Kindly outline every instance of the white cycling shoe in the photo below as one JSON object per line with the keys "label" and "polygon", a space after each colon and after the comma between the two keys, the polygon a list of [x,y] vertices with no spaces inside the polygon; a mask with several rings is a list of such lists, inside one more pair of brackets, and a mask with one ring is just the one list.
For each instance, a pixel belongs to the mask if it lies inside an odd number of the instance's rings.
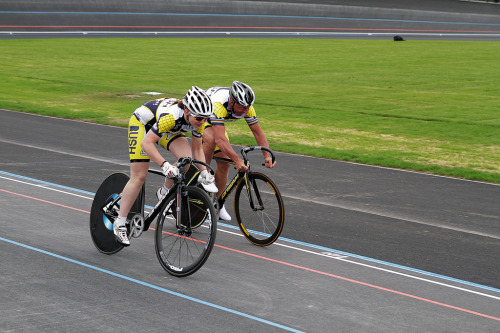
{"label": "white cycling shoe", "polygon": [[158,200],[160,200],[165,197],[169,193],[169,189],[168,189],[165,191],[163,187],[161,187],[157,190],[156,195]]}
{"label": "white cycling shoe", "polygon": [[219,213],[219,219],[226,221],[231,221],[231,217],[228,213],[225,207],[225,205],[223,205],[220,210]]}
{"label": "white cycling shoe", "polygon": [[113,232],[115,236],[115,239],[121,244],[125,246],[129,246],[130,244],[130,242],[127,235],[127,229],[125,225],[119,226],[115,223],[113,225]]}
{"label": "white cycling shoe", "polygon": [[216,193],[218,192],[218,188],[216,186],[214,182],[213,182],[206,185],[201,183],[201,184],[206,192],[212,193]]}

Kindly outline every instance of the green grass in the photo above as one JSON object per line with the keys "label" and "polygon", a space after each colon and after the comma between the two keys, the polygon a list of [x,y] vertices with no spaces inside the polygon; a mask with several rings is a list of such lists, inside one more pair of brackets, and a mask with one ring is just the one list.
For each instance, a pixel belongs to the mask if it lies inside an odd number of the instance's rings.
{"label": "green grass", "polygon": [[[439,174],[500,183],[500,65],[497,42],[413,41],[400,42],[373,40],[227,39],[53,39],[49,40],[0,40],[0,108],[125,126],[133,110],[145,101],[155,98],[142,93],[154,90],[168,96],[180,98],[192,84],[205,88],[212,86],[226,86],[236,79],[250,84],[257,94],[256,110],[273,149],[282,151],[391,167],[410,169]],[[237,123],[228,125],[232,143],[253,145],[254,141],[245,124]]]}

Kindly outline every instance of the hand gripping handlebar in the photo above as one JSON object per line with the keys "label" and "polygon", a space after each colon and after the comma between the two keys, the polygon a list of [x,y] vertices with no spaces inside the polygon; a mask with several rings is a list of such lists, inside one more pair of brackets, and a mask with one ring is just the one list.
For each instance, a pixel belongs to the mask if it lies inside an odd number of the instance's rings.
{"label": "hand gripping handlebar", "polygon": [[[177,161],[176,165],[178,168],[183,170],[184,166],[188,164],[193,164],[195,163],[204,165],[213,176],[215,173],[212,167],[206,163],[202,161],[194,159],[190,157],[182,157]],[[163,176],[163,172],[155,170],[150,169],[148,172],[159,175]]]}

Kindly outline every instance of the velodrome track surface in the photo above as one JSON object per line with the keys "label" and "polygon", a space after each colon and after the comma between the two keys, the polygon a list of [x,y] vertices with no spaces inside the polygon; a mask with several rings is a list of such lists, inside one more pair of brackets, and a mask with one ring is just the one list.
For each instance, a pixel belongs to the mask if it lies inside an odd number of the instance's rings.
{"label": "velodrome track surface", "polygon": [[190,37],[311,38],[351,38],[388,39],[397,34],[409,39],[466,40],[500,40],[500,5],[453,0],[392,0],[376,1],[364,0],[335,0],[275,1],[173,0],[169,1],[157,0],[132,1],[112,0],[95,2],[74,0],[61,1],[47,0],[38,1],[28,0],[3,0],[0,4],[0,38],[95,37]]}
{"label": "velodrome track surface", "polygon": [[[0,208],[2,212],[0,237],[1,275],[0,331],[114,331],[120,329],[139,331],[269,332],[274,331],[337,332],[494,332],[500,328],[500,295],[498,255],[500,251],[500,186],[496,185],[279,153],[277,168],[266,171],[276,181],[285,199],[287,218],[282,238],[269,248],[259,248],[248,243],[231,223],[220,224],[215,248],[206,264],[195,274],[186,278],[172,278],[161,268],[154,253],[153,232],[146,232],[129,247],[112,256],[100,254],[93,246],[88,229],[89,212],[93,194],[106,176],[114,172],[127,172],[126,129],[0,110]],[[148,205],[161,178],[152,175],[147,184]]]}
{"label": "velodrome track surface", "polygon": [[[171,277],[162,270],[155,256],[152,233],[145,233],[128,248],[113,256],[102,255],[94,248],[88,232],[88,215],[93,195],[102,180],[112,172],[128,172],[125,129],[31,115],[0,110],[0,227],[0,331],[94,332],[98,330],[159,331],[253,332],[290,331],[326,332],[497,332],[500,327],[500,186],[496,185],[279,153],[277,167],[268,173],[277,183],[285,199],[287,218],[282,238],[270,248],[257,248],[249,244],[230,223],[220,224],[215,249],[205,266],[191,277],[180,279]],[[110,8],[70,0],[51,8],[55,2],[17,0],[0,3],[0,31],[23,31],[13,35],[0,33],[0,38],[138,36],[137,31],[162,32],[157,36],[219,36],[231,26],[229,37],[291,36],[289,27],[301,27],[299,37],[354,38],[388,38],[397,33],[409,39],[449,39],[498,40],[498,14],[472,4],[462,4],[449,11],[452,0],[422,1],[410,13],[397,4],[415,5],[415,1],[378,2],[379,8],[370,10],[367,1],[351,1],[357,6],[347,6],[346,1],[336,1],[335,14],[350,12],[355,19],[339,20],[325,12],[330,19],[309,19],[273,2],[260,7],[270,15],[241,16],[239,11],[249,10],[244,4],[204,8],[204,13],[218,15],[154,15],[128,1],[122,14],[113,13],[115,1],[106,1]],[[300,14],[321,12],[324,1],[310,1],[311,7],[300,7]],[[148,178],[147,195],[150,199],[160,178]],[[161,8],[161,1],[149,0],[150,8]],[[28,9],[42,13],[11,13]],[[266,26],[287,28],[265,30]],[[229,15],[219,15],[223,7]]]}

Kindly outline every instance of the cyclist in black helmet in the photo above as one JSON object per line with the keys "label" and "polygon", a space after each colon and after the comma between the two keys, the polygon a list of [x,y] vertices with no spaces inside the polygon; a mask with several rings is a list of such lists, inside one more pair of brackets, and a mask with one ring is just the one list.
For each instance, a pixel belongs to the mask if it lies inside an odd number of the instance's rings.
{"label": "cyclist in black helmet", "polygon": [[[203,145],[206,161],[209,165],[214,155],[224,158],[228,158],[234,161],[237,169],[242,172],[247,169],[242,160],[232,147],[224,125],[229,122],[233,122],[240,119],[245,119],[259,146],[269,147],[267,139],[258,122],[258,119],[253,105],[255,101],[255,95],[250,86],[242,82],[234,81],[230,87],[213,87],[206,90],[214,105],[214,115],[209,120],[203,133]],[[219,197],[225,189],[228,177],[229,169],[229,164],[217,160],[217,168],[215,174],[215,184],[218,189],[217,197]],[[277,163],[272,163],[272,159],[268,152],[263,151],[266,167],[271,168]],[[228,221],[232,219],[223,205],[219,213],[219,217],[223,220]]]}
{"label": "cyclist in black helmet", "polygon": [[[162,98],[147,102],[136,109],[130,119],[128,133],[129,139],[130,173],[130,179],[123,190],[122,195],[119,214],[113,225],[113,230],[117,241],[124,245],[130,245],[127,235],[126,222],[127,216],[140,191],[149,169],[150,159],[160,166],[166,177],[165,184],[156,192],[159,199],[168,193],[168,188],[173,185],[173,179],[178,173],[178,168],[164,159],[157,148],[157,144],[169,151],[178,159],[182,157],[193,157],[199,160],[205,160],[202,145],[202,134],[208,118],[213,115],[213,105],[208,95],[200,87],[193,86],[186,94],[182,100],[171,98]],[[201,172],[198,179],[207,191],[216,192],[213,176],[208,172],[204,166],[200,165]],[[192,132],[192,149],[183,133]]]}

